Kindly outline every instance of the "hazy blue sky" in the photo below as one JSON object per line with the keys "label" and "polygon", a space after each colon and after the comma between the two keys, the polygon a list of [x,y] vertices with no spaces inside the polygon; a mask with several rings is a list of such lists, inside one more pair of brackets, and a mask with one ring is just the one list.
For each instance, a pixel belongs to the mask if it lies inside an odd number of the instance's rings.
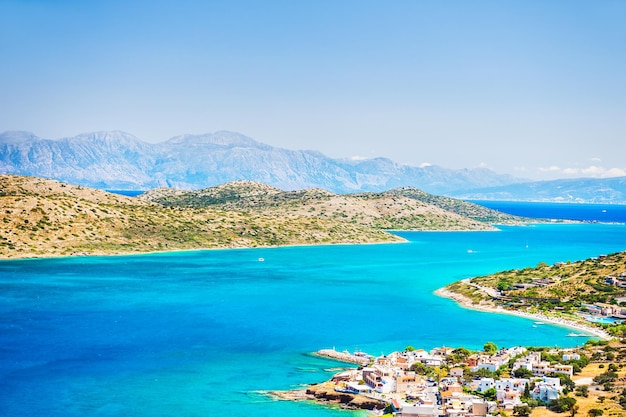
{"label": "hazy blue sky", "polygon": [[0,0],[0,130],[27,130],[46,138],[59,138],[99,130],[125,130],[148,142],[160,142],[179,134],[233,130],[270,145],[294,149],[315,149],[333,157],[386,157],[415,166],[427,163],[452,168],[485,166],[499,172],[535,179],[626,175],[626,1],[596,0],[391,1],[293,0],[226,1]]}

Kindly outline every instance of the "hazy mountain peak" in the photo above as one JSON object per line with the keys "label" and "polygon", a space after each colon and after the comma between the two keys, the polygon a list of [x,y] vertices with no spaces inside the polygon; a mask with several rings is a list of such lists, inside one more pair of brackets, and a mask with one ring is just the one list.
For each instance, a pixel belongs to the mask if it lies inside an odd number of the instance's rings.
{"label": "hazy mountain peak", "polygon": [[119,131],[87,133],[57,140],[42,140],[27,132],[9,132],[2,135],[7,138],[0,148],[0,172],[53,178],[72,183],[100,188],[145,190],[164,186],[192,190],[202,189],[236,180],[255,181],[285,190],[298,190],[319,188],[336,193],[379,191],[402,186],[413,186],[431,193],[446,193],[456,190],[505,185],[517,182],[514,178],[490,172],[471,170],[456,170],[439,167],[426,168],[403,165],[382,157],[358,161],[349,161],[330,158],[317,151],[298,151],[269,146],[236,132],[224,131],[194,135],[190,134],[177,136],[158,144],[145,143],[129,133]]}
{"label": "hazy mountain peak", "polygon": [[61,139],[67,141],[84,141],[96,143],[115,144],[124,145],[141,143],[142,144],[146,144],[135,136],[129,133],[121,131],[98,131],[96,132],[92,132],[80,134],[74,137]]}
{"label": "hazy mountain peak", "polygon": [[266,146],[246,136],[236,132],[224,131],[218,131],[213,133],[195,134],[187,134],[174,137],[170,139],[165,143],[170,144],[188,144],[186,145],[202,144],[215,145],[229,147],[233,147],[237,146],[242,147],[254,147],[254,148]]}
{"label": "hazy mountain peak", "polygon": [[0,134],[0,143],[13,144],[17,144],[30,141],[39,140],[37,136],[30,132],[26,131],[6,131]]}

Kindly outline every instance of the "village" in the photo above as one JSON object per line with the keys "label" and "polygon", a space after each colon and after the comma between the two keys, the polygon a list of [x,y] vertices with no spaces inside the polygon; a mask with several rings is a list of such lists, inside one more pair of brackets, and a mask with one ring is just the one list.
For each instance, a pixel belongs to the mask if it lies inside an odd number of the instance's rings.
{"label": "village", "polygon": [[544,351],[552,361],[542,359],[542,351],[530,351],[522,346],[497,350],[494,344],[485,344],[492,352],[471,353],[466,349],[455,349],[447,347],[436,348],[429,351],[408,347],[405,351],[392,353],[375,358],[360,352],[351,354],[330,349],[317,351],[318,355],[343,361],[359,364],[359,368],[346,370],[335,374],[328,383],[336,392],[364,396],[385,405],[384,410],[397,416],[424,417],[446,416],[454,417],[488,416],[497,414],[501,411],[510,412],[527,406],[528,398],[536,404],[547,404],[573,389],[571,378],[575,369],[571,363],[581,360],[581,356],[570,349],[564,349]]}

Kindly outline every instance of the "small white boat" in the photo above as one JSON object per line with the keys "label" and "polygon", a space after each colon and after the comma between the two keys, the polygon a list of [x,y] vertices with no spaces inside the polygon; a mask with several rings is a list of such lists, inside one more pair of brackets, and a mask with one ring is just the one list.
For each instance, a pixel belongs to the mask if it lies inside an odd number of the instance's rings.
{"label": "small white boat", "polygon": [[265,259],[261,257],[259,257],[258,260],[260,262],[264,262]]}

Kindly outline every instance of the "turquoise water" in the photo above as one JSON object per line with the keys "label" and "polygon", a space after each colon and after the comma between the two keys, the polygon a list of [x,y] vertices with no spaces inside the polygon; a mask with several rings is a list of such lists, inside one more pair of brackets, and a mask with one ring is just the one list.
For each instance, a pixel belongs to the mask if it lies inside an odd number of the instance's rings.
{"label": "turquoise water", "polygon": [[410,345],[426,348],[445,345],[478,348],[490,340],[501,346],[537,344],[567,346],[583,343],[586,339],[566,337],[571,330],[550,325],[532,327],[532,321],[512,316],[488,314],[459,308],[455,303],[432,295],[435,289],[459,279],[502,270],[584,258],[626,249],[625,225],[588,224],[505,227],[499,232],[398,233],[410,241],[404,244],[302,247],[188,252],[134,256],[64,258],[0,262],[0,415],[13,416],[230,416],[346,416],[345,412],[311,404],[276,401],[263,394],[264,390],[287,389],[327,379],[339,364],[308,355],[319,348],[360,349],[373,354],[387,353]]}
{"label": "turquoise water", "polygon": [[587,318],[588,320],[593,322],[606,324],[621,323],[623,320],[612,317],[606,317],[588,316]]}

